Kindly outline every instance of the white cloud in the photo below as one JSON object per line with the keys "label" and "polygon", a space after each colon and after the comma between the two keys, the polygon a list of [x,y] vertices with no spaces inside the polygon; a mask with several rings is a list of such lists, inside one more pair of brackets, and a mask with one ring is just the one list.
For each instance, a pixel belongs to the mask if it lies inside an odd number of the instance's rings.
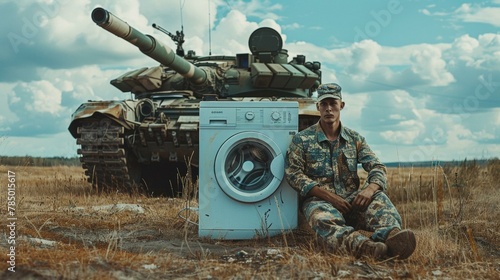
{"label": "white cloud", "polygon": [[408,131],[403,134],[408,136],[412,135],[416,136],[418,133],[414,134],[415,129],[422,129],[421,125],[415,121],[420,121],[420,115],[416,112],[423,102],[414,98],[407,92],[400,90],[393,90],[395,91],[379,92],[374,92],[370,93],[362,111],[361,117],[363,121],[363,129],[374,132],[375,134],[387,132],[389,134],[394,135],[396,130],[399,131]]}
{"label": "white cloud", "polygon": [[70,116],[80,105],[88,100],[109,100],[129,98],[130,93],[123,93],[108,83],[110,80],[119,76],[127,70],[101,70],[96,65],[68,70],[62,70],[40,69],[39,74],[41,80],[28,82],[21,82],[14,85],[0,84],[0,89],[5,88],[7,92],[4,113],[7,117],[0,121],[1,126],[8,128],[8,135],[12,137],[20,135],[37,135],[65,131],[69,124]]}
{"label": "white cloud", "polygon": [[133,68],[127,68],[119,70],[114,69],[108,70],[104,70],[95,65],[90,66],[85,66],[69,70],[62,70],[40,69],[39,74],[40,78],[51,82],[61,91],[71,95],[71,99],[66,102],[69,106],[77,106],[77,104],[88,100],[101,100],[123,98],[128,97],[128,94],[122,92],[110,84],[110,81],[115,78],[132,69]]}
{"label": "white cloud", "polygon": [[442,54],[440,49],[431,45],[423,45],[421,48],[414,50],[410,57],[411,62],[412,60],[411,70],[417,75],[425,81],[427,81],[429,85],[434,86],[445,86],[454,81],[453,75],[446,69],[447,65],[446,61],[442,58]]}
{"label": "white cloud", "polygon": [[[236,52],[248,52],[248,38],[252,31],[258,28],[258,23],[251,23],[246,21],[246,16],[242,13],[238,11],[230,11],[227,17],[221,20],[221,24],[216,27],[216,32],[212,35],[214,44],[213,49],[213,53],[224,54]],[[242,40],[243,38],[247,38],[247,40]],[[230,37],[226,35],[230,33]]]}
{"label": "white cloud", "polygon": [[[437,7],[435,6],[429,6],[428,9],[420,9],[419,12],[423,14],[428,16],[451,17],[462,22],[470,22],[481,23],[491,25],[496,27],[500,26],[500,17],[497,16],[500,12],[500,7],[492,6],[484,6],[489,4],[483,3],[472,3],[474,4],[467,3],[463,3],[462,5],[453,11],[449,12],[432,12],[429,10]],[[491,1],[491,3],[498,5],[498,1]]]}
{"label": "white cloud", "polygon": [[455,64],[459,60],[464,61],[467,66],[477,69],[492,70],[498,69],[498,64],[500,64],[500,34],[485,33],[480,35],[476,38],[471,37],[468,35],[464,35],[458,38],[452,43],[451,48],[446,51],[446,54],[449,58],[450,63]]}
{"label": "white cloud", "polygon": [[399,114],[390,114],[389,117],[389,119],[397,120],[401,120],[405,118]]}
{"label": "white cloud", "polygon": [[70,113],[69,109],[62,106],[63,95],[61,91],[49,81],[43,80],[28,82],[22,82],[13,87],[8,94],[8,110],[9,114],[13,114],[15,118],[10,118],[5,121],[5,125],[10,127],[8,135],[13,136],[18,135],[22,136],[33,135],[49,134],[62,131],[66,126],[65,122]]}
{"label": "white cloud", "polygon": [[[227,54],[246,53],[250,52],[248,45],[248,39],[253,31],[260,27],[271,27],[281,34],[281,28],[273,19],[265,19],[258,23],[248,21],[246,15],[241,12],[236,10],[231,10],[225,18],[221,19],[220,24],[216,26],[214,33],[212,35],[212,54]],[[286,36],[282,35],[284,41],[286,40]]]}
{"label": "white cloud", "polygon": [[351,63],[348,67],[348,72],[352,73],[356,76],[359,76],[360,79],[373,72],[377,67],[380,61],[379,56],[379,52],[381,51],[382,47],[375,42],[371,40],[362,40],[364,41],[354,43],[350,48],[351,58]]}
{"label": "white cloud", "polygon": [[47,113],[54,116],[59,116],[63,109],[61,105],[62,96],[60,90],[56,88],[53,84],[47,81],[35,81],[30,83],[21,83],[16,87],[14,89],[16,98],[13,103],[22,103],[21,109],[23,109],[27,112],[35,113]]}
{"label": "white cloud", "polygon": [[342,121],[346,121],[346,125],[356,130],[360,129],[361,125],[359,122],[360,119],[362,119],[362,114],[364,109],[368,102],[369,98],[368,94],[356,94],[354,95],[350,94],[348,90],[343,90],[343,99],[345,103],[345,106],[341,113],[342,117]]}
{"label": "white cloud", "polygon": [[290,30],[299,29],[303,27],[301,24],[297,23],[291,23],[293,24],[284,25],[282,26],[284,30]]}
{"label": "white cloud", "polygon": [[454,11],[454,15],[458,18],[466,22],[476,22],[481,23],[490,24],[494,26],[500,26],[500,17],[498,16],[500,13],[500,7],[482,7],[478,4],[474,4],[464,3],[458,8]]}
{"label": "white cloud", "polygon": [[419,132],[418,129],[411,129],[413,130],[400,131],[396,131],[390,130],[382,132],[381,133],[382,138],[388,142],[391,143],[403,144],[407,145],[409,144],[413,144],[414,139],[418,136]]}
{"label": "white cloud", "polygon": [[239,0],[240,1],[234,1],[230,3],[226,0],[224,4],[230,5],[231,9],[240,11],[246,15],[251,16],[257,17],[263,19],[269,19],[276,20],[280,18],[280,16],[274,12],[282,10],[283,6],[280,4],[273,4],[269,1],[252,0],[248,2]]}
{"label": "white cloud", "polygon": [[428,9],[422,9],[418,11],[421,12],[423,14],[428,16],[432,14],[431,13]]}
{"label": "white cloud", "polygon": [[479,43],[477,39],[471,37],[467,34],[458,38],[454,40],[453,46],[454,50],[460,55],[470,55],[474,53],[477,49],[479,47]]}

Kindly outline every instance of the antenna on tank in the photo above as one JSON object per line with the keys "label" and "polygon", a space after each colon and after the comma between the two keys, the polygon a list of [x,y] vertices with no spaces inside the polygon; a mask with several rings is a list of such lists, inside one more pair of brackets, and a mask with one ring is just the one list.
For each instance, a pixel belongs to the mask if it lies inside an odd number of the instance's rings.
{"label": "antenna on tank", "polygon": [[181,3],[182,0],[179,0],[180,11],[181,25],[181,30],[183,33],[183,7],[185,2],[184,0],[184,3]]}
{"label": "antenna on tank", "polygon": [[211,20],[210,5],[210,1],[212,0],[208,0],[208,18],[209,34],[209,55],[211,55]]}
{"label": "antenna on tank", "polygon": [[182,17],[182,11],[184,8],[184,4],[187,2],[184,0],[183,4],[182,2],[181,4],[182,0],[179,0],[179,7],[181,15],[181,32],[184,33],[184,19]]}

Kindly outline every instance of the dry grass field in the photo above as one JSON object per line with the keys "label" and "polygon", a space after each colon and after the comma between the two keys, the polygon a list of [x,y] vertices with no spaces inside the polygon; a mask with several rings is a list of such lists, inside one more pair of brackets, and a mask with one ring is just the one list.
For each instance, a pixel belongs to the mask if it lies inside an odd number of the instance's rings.
{"label": "dry grass field", "polygon": [[338,279],[500,279],[500,210],[500,160],[490,160],[485,166],[466,161],[457,167],[409,168],[392,168],[388,170],[389,194],[400,211],[406,228],[412,228],[417,236],[417,249],[409,259],[404,261],[388,260],[380,262],[370,259],[355,259],[348,255],[334,254],[317,242],[306,224],[302,222],[297,230],[267,239],[238,241],[217,241],[197,237],[196,212],[181,211],[187,207],[197,207],[196,199],[182,198],[148,197],[140,193],[128,194],[113,192],[98,195],[86,181],[81,168],[64,166],[54,167],[0,166],[0,191],[2,230],[4,237],[0,241],[2,279]]}

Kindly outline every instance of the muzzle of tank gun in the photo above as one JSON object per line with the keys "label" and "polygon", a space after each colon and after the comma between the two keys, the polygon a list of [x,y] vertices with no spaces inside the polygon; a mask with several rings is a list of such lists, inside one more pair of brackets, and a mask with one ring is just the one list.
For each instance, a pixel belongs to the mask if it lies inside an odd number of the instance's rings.
{"label": "muzzle of tank gun", "polygon": [[207,78],[206,72],[202,69],[197,67],[176,54],[172,49],[156,39],[150,35],[146,35],[132,27],[127,23],[103,8],[98,7],[93,10],[91,14],[92,20],[99,26],[113,34],[125,40],[139,48],[140,51],[157,61],[165,66],[169,67],[190,80],[193,84],[200,85],[206,82]]}

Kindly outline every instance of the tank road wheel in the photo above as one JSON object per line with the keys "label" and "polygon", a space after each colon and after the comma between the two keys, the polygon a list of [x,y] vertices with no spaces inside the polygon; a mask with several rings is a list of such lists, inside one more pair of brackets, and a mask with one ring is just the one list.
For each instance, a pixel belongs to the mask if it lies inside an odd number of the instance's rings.
{"label": "tank road wheel", "polygon": [[77,142],[81,147],[77,153],[81,155],[80,160],[90,183],[99,191],[118,190],[122,190],[131,191],[141,184],[141,167],[134,155],[125,149],[124,142],[124,128],[110,119],[103,118],[101,119],[92,119],[81,123],[77,130],[78,135]]}

